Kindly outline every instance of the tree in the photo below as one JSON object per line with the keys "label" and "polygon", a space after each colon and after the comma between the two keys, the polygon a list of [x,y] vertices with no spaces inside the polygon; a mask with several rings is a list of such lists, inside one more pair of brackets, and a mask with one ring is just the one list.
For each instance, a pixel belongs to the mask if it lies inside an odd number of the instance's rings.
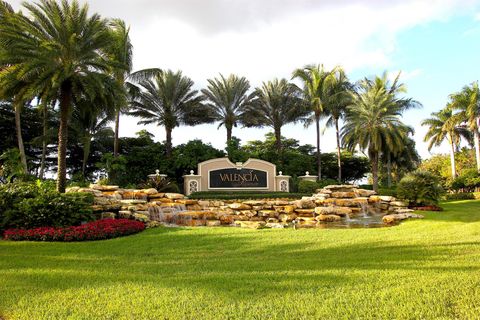
{"label": "tree", "polygon": [[325,111],[328,117],[326,124],[327,127],[335,127],[337,147],[337,155],[338,173],[337,177],[339,184],[342,180],[342,175],[341,144],[339,122],[344,116],[351,99],[351,90],[353,90],[353,85],[349,81],[343,69],[338,67],[333,70],[334,78],[332,90],[332,97],[327,105]]}
{"label": "tree", "polygon": [[238,124],[243,124],[242,122],[247,107],[251,102],[253,95],[248,93],[250,86],[249,81],[244,77],[239,77],[233,74],[226,78],[221,74],[220,74],[219,78],[209,79],[207,80],[208,84],[207,89],[202,89],[202,92],[206,100],[206,105],[209,109],[209,113],[213,121],[218,121],[219,125],[218,128],[225,126],[227,133],[227,145],[232,138],[232,133],[233,127],[237,127]]}
{"label": "tree", "polygon": [[244,113],[243,121],[247,127],[258,126],[256,127],[268,126],[273,129],[275,137],[276,151],[280,154],[282,150],[281,137],[281,129],[283,125],[298,121],[304,114],[302,107],[299,88],[294,84],[290,83],[285,79],[264,82],[261,88],[256,88],[254,95],[255,97]]}
{"label": "tree", "polygon": [[[0,66],[9,65],[13,67],[8,71],[31,81],[33,87],[43,87],[50,86],[57,92],[60,108],[60,123],[58,137],[58,163],[57,190],[64,193],[66,185],[66,153],[69,116],[71,111],[74,95],[83,93],[94,96],[96,92],[101,91],[110,71],[119,65],[113,62],[106,53],[112,42],[111,34],[108,27],[108,22],[97,14],[89,16],[87,4],[80,6],[77,0],[70,1],[64,0],[60,3],[50,0],[41,0],[35,4],[23,3],[29,14],[28,16],[10,14],[8,18],[0,27],[0,42],[8,53],[0,60]],[[5,72],[1,76],[7,76]]]}
{"label": "tree", "polygon": [[431,117],[422,121],[422,126],[427,126],[429,127],[424,139],[425,142],[429,141],[428,150],[431,150],[433,146],[440,146],[446,139],[450,147],[450,155],[451,175],[454,179],[457,175],[455,163],[455,152],[459,147],[462,137],[469,139],[469,132],[466,127],[459,125],[459,119],[458,114],[454,115],[453,111],[450,105],[441,110],[442,111],[432,113]]}
{"label": "tree", "polygon": [[[357,146],[362,150],[366,150],[370,160],[372,173],[373,185],[374,190],[378,192],[378,171],[379,159],[382,151],[386,150],[392,150],[393,146],[401,144],[405,135],[412,129],[402,123],[401,116],[407,105],[413,101],[409,99],[399,99],[397,96],[399,86],[395,83],[390,86],[387,79],[387,75],[385,74],[381,77],[377,77],[360,81],[357,92],[352,93],[352,102],[348,107],[344,126],[341,133],[344,145],[350,150],[354,151]],[[398,88],[394,91],[392,88]]]}
{"label": "tree", "polygon": [[307,119],[306,126],[308,126],[314,122],[316,126],[317,142],[317,160],[318,180],[322,180],[320,140],[320,119],[324,115],[328,101],[332,96],[332,89],[335,81],[335,77],[333,72],[326,71],[322,65],[308,65],[303,68],[297,69],[293,72],[293,78],[299,79],[303,84],[303,96],[304,102],[308,110],[312,113],[311,117]]}
{"label": "tree", "polygon": [[479,134],[480,126],[480,89],[477,81],[465,87],[458,93],[451,95],[451,107],[454,109],[460,110],[459,117],[466,122],[473,135],[474,142],[477,171],[480,172],[480,132]]}
{"label": "tree", "polygon": [[166,135],[166,154],[169,158],[172,154],[172,130],[182,124],[189,125],[196,125],[208,121],[207,114],[202,103],[203,97],[199,95],[197,90],[192,90],[194,83],[190,78],[183,76],[181,71],[174,72],[170,70],[160,73],[152,79],[139,82],[142,89],[131,103],[132,111],[129,113],[142,119],[138,124],[149,124],[154,123],[165,127]]}

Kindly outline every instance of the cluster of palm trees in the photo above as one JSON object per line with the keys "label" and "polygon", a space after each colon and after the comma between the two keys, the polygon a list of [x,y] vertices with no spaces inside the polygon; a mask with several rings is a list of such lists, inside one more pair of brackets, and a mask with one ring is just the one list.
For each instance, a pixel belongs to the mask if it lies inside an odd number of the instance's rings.
{"label": "cluster of palm trees", "polygon": [[326,125],[335,128],[338,158],[338,177],[341,181],[341,149],[366,151],[371,161],[374,188],[378,189],[378,175],[379,159],[386,156],[388,169],[396,156],[402,153],[414,130],[401,122],[401,116],[404,111],[420,104],[412,99],[398,97],[406,91],[398,76],[390,83],[386,73],[379,77],[363,80],[355,84],[351,83],[341,66],[328,70],[321,65],[309,65],[294,71],[291,79],[274,79],[253,90],[246,78],[235,75],[223,76],[208,80],[207,87],[199,91],[194,89],[194,82],[180,71],[162,70],[155,68],[132,72],[132,45],[129,38],[129,28],[119,19],[107,20],[97,14],[89,15],[87,6],[74,1],[39,0],[36,4],[23,3],[28,15],[13,10],[6,2],[0,0],[0,99],[12,101],[15,108],[18,145],[24,170],[28,171],[21,133],[21,108],[27,103],[35,100],[40,108],[58,108],[60,121],[58,133],[58,167],[57,190],[64,192],[66,184],[66,154],[68,129],[73,127],[84,134],[84,165],[88,159],[89,145],[94,135],[113,121],[115,129],[114,156],[119,154],[118,138],[120,114],[125,113],[138,117],[141,124],[155,123],[165,128],[167,158],[172,154],[172,130],[179,126],[215,122],[227,129],[227,143],[231,141],[233,128],[239,125],[247,127],[269,127],[274,131],[278,152],[282,153],[281,130],[285,124],[301,121],[307,126],[316,125],[318,177],[322,179],[320,139],[322,120],[326,118]]}
{"label": "cluster of palm trees", "polygon": [[455,154],[459,149],[463,139],[473,146],[474,144],[477,167],[477,171],[480,173],[480,89],[477,81],[471,84],[466,86],[460,91],[450,95],[448,104],[442,110],[432,113],[430,118],[424,120],[421,124],[429,127],[424,140],[429,142],[429,150],[434,146],[439,146],[446,140],[450,148],[451,175],[453,179],[457,176],[457,172],[455,162]]}

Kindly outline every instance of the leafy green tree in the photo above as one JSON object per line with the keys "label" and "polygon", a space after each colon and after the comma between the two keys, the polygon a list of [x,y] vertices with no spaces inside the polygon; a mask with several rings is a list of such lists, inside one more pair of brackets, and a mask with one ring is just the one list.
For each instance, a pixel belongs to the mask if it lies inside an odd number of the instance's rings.
{"label": "leafy green tree", "polygon": [[253,95],[248,93],[250,86],[249,82],[245,77],[241,77],[232,74],[226,78],[221,74],[220,74],[219,78],[209,79],[207,80],[208,84],[206,89],[202,89],[202,92],[206,100],[206,105],[209,109],[209,114],[213,121],[219,122],[218,128],[225,126],[227,133],[227,145],[232,138],[232,133],[233,127],[237,127],[238,124],[243,124],[243,121],[247,107],[251,102]]}
{"label": "leafy green tree", "polygon": [[[111,45],[112,39],[107,20],[103,19],[97,14],[89,15],[87,5],[82,6],[75,0],[70,2],[63,0],[60,4],[53,0],[40,0],[37,4],[24,3],[23,5],[28,12],[28,16],[18,15],[8,15],[8,19],[4,19],[0,27],[0,41],[8,55],[2,55],[0,66],[13,66],[9,71],[31,81],[32,87],[50,87],[57,90],[60,109],[60,122],[58,138],[58,158],[57,189],[61,192],[65,192],[66,182],[66,157],[69,116],[71,112],[74,94],[85,93],[91,95],[95,92],[101,91],[109,77],[109,71],[119,66],[110,59],[106,53]],[[1,76],[8,76],[8,72],[3,72]]]}
{"label": "leafy green tree", "polygon": [[451,178],[455,178],[457,175],[455,163],[455,152],[459,147],[462,137],[468,139],[470,134],[467,128],[459,124],[459,120],[458,116],[455,116],[450,105],[438,112],[431,113],[431,117],[422,121],[422,125],[429,127],[424,139],[428,143],[429,141],[428,150],[431,150],[433,146],[440,146],[446,139],[450,147]]}
{"label": "leafy green tree", "polygon": [[451,95],[451,107],[460,111],[459,115],[460,119],[465,121],[473,134],[477,171],[480,172],[480,98],[480,89],[477,81],[465,87],[459,92]]}
{"label": "leafy green tree", "polygon": [[318,180],[322,179],[320,140],[321,133],[320,130],[320,118],[325,115],[326,108],[333,94],[332,89],[335,82],[335,76],[333,72],[324,69],[323,65],[308,65],[303,68],[297,69],[293,72],[293,78],[298,79],[303,83],[303,98],[307,109],[311,112],[312,116],[306,120],[306,125],[308,126],[314,122],[316,126],[317,142],[317,168]]}
{"label": "leafy green tree", "polygon": [[149,124],[154,123],[165,127],[166,135],[166,156],[171,158],[172,152],[172,130],[182,124],[189,125],[194,125],[209,121],[205,108],[202,103],[203,97],[199,95],[197,90],[192,90],[194,83],[190,78],[183,76],[181,71],[174,72],[169,70],[159,74],[152,79],[146,80],[139,83],[142,89],[131,103],[132,109],[129,114],[143,119],[138,124]]}
{"label": "leafy green tree", "polygon": [[366,150],[371,163],[373,186],[374,190],[378,192],[378,177],[379,159],[382,151],[386,149],[392,150],[394,146],[402,143],[404,137],[411,129],[401,121],[402,112],[406,109],[406,105],[412,103],[412,99],[400,99],[397,96],[401,88],[396,83],[389,85],[386,73],[383,76],[372,79],[365,79],[359,82],[357,92],[352,94],[352,104],[348,107],[348,111],[345,118],[345,124],[342,130],[342,137],[344,144],[348,149],[353,151],[357,146],[362,150]]}
{"label": "leafy green tree", "polygon": [[251,103],[246,109],[243,121],[247,127],[260,127],[267,126],[273,129],[275,137],[276,151],[282,153],[281,134],[281,128],[286,124],[296,122],[306,113],[303,109],[302,102],[300,95],[300,89],[294,84],[289,82],[285,79],[275,79],[272,81],[264,82],[262,87],[255,89],[254,98]]}

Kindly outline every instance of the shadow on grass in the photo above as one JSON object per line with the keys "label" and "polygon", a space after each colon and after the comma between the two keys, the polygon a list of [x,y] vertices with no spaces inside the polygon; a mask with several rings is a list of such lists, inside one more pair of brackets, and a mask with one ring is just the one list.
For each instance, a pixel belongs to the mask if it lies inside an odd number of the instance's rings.
{"label": "shadow on grass", "polygon": [[106,241],[86,243],[12,243],[7,249],[0,244],[0,274],[3,278],[3,290],[16,290],[18,298],[30,294],[33,287],[38,293],[47,291],[106,286],[124,283],[146,284],[164,288],[179,288],[183,290],[202,289],[225,299],[244,300],[256,299],[266,294],[300,291],[304,288],[340,287],[348,283],[365,281],[357,278],[359,273],[374,278],[378,272],[390,271],[397,276],[402,272],[426,270],[445,272],[480,271],[480,266],[453,266],[442,264],[452,251],[479,244],[472,242],[456,243],[456,247],[440,244],[434,246],[416,245],[398,245],[381,242],[325,243],[288,230],[280,232],[222,229],[218,230],[195,230],[172,228],[161,228],[133,236]]}

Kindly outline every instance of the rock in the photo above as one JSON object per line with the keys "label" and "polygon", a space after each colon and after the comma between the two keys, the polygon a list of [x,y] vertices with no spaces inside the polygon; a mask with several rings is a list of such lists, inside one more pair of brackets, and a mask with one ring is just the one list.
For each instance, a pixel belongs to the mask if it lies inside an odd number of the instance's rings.
{"label": "rock", "polygon": [[265,204],[265,201],[263,200],[247,200],[249,201],[244,201],[243,203],[250,206],[261,206]]}
{"label": "rock", "polygon": [[177,203],[187,205],[194,205],[198,204],[198,201],[197,200],[189,199],[181,199],[177,200],[174,200],[176,204]]}
{"label": "rock", "polygon": [[379,199],[382,201],[387,202],[391,202],[396,200],[396,198],[392,196],[379,196]]}
{"label": "rock", "polygon": [[111,204],[112,202],[112,201],[104,197],[94,197],[94,204],[99,205],[104,205]]}
{"label": "rock", "polygon": [[101,215],[101,219],[115,219],[116,216],[115,213],[111,212],[102,212]]}
{"label": "rock", "polygon": [[258,216],[263,217],[275,217],[277,214],[278,213],[274,210],[262,210],[258,211]]}
{"label": "rock", "polygon": [[314,198],[310,197],[305,197],[301,199],[300,202],[299,208],[304,209],[313,209],[317,206],[316,205],[314,201]]}
{"label": "rock", "polygon": [[331,195],[332,198],[355,198],[356,196],[357,195],[353,192],[333,192]]}
{"label": "rock", "polygon": [[266,223],[265,226],[267,228],[277,229],[281,229],[284,228],[284,225],[280,223]]}
{"label": "rock", "polygon": [[144,193],[139,191],[131,190],[125,190],[125,191],[122,196],[124,200],[125,199],[139,199],[143,200],[147,199],[148,195]]}
{"label": "rock", "polygon": [[361,189],[357,189],[356,192],[360,197],[369,197],[376,194],[376,192],[372,190]]}
{"label": "rock", "polygon": [[268,223],[278,223],[279,221],[278,219],[274,218],[267,218],[265,221]]}
{"label": "rock", "polygon": [[219,226],[222,224],[220,220],[209,220],[207,221],[206,222],[206,226],[210,227]]}
{"label": "rock", "polygon": [[229,204],[228,207],[234,210],[251,210],[252,208],[251,206],[243,203],[236,202],[236,203]]}
{"label": "rock", "polygon": [[189,219],[187,218],[194,219],[200,219],[215,220],[217,217],[215,213],[214,212],[206,211],[186,211],[182,212],[179,212],[176,216],[182,219]]}
{"label": "rock", "polygon": [[197,204],[193,205],[187,205],[186,207],[188,211],[200,211],[204,209],[203,207]]}
{"label": "rock", "polygon": [[122,204],[132,205],[141,204],[146,204],[147,202],[146,200],[134,199],[126,199],[118,201]]}
{"label": "rock", "polygon": [[316,219],[317,221],[328,222],[333,222],[340,221],[342,220],[340,216],[336,215],[320,214],[322,215],[317,216]]}
{"label": "rock", "polygon": [[424,216],[418,214],[406,213],[396,213],[398,214],[393,214],[385,215],[382,219],[382,221],[386,224],[393,224],[400,221],[411,218],[415,218],[420,219],[424,218]]}
{"label": "rock", "polygon": [[280,221],[285,222],[290,222],[296,219],[297,217],[297,215],[293,214],[280,214],[278,218]]}
{"label": "rock", "polygon": [[222,225],[229,225],[234,223],[234,216],[225,214],[223,214],[219,216],[219,220],[220,220]]}
{"label": "rock", "polygon": [[241,211],[236,211],[239,212],[241,214],[245,215],[249,217],[253,217],[253,216],[257,215],[257,211],[249,210],[243,210]]}
{"label": "rock", "polygon": [[368,198],[366,197],[357,197],[353,199],[352,198],[353,203],[357,205],[368,205]]}
{"label": "rock", "polygon": [[164,198],[165,194],[166,193],[156,193],[152,194],[148,194],[148,198],[155,199],[160,198]]}
{"label": "rock", "polygon": [[381,201],[380,196],[376,195],[372,195],[374,196],[370,196],[368,200],[369,203],[374,203],[379,202]]}
{"label": "rock", "polygon": [[139,213],[134,213],[133,216],[135,220],[146,223],[150,221],[149,217],[145,214]]}
{"label": "rock", "polygon": [[79,187],[69,187],[68,189],[67,187],[65,192],[68,193],[74,193],[79,192],[77,191],[81,188]]}
{"label": "rock", "polygon": [[147,229],[160,227],[164,225],[160,222],[156,221],[150,221],[146,223],[146,227]]}
{"label": "rock", "polygon": [[403,207],[408,207],[408,203],[407,202],[399,201],[392,201],[391,203],[390,201],[390,206]]}
{"label": "rock", "polygon": [[89,188],[92,189],[102,191],[115,191],[119,189],[119,186],[109,185],[108,185],[90,184]]}
{"label": "rock", "polygon": [[139,190],[143,193],[147,194],[148,196],[158,194],[158,191],[154,188],[147,188],[149,189],[145,189]]}
{"label": "rock", "polygon": [[285,200],[276,200],[274,203],[275,206],[285,206],[289,204],[289,202]]}
{"label": "rock", "polygon": [[247,216],[243,215],[235,215],[234,217],[233,215],[233,220],[236,221],[248,221],[251,219]]}
{"label": "rock", "polygon": [[355,207],[359,205],[352,200],[354,199],[327,199],[326,202],[329,200],[334,200],[333,202],[336,206],[345,207]]}
{"label": "rock", "polygon": [[236,220],[235,225],[243,228],[258,229],[265,227],[266,223],[262,221],[237,221]]}
{"label": "rock", "polygon": [[329,215],[346,216],[352,213],[352,209],[347,207],[318,207],[316,208],[315,209],[315,213],[321,215]]}
{"label": "rock", "polygon": [[132,219],[133,217],[133,213],[132,215],[131,211],[119,211],[118,214],[119,218],[126,219]]}
{"label": "rock", "polygon": [[313,209],[296,209],[295,212],[296,213],[300,216],[312,216],[314,214],[315,210]]}
{"label": "rock", "polygon": [[176,193],[165,193],[165,197],[169,199],[175,200],[179,199],[183,199],[186,197],[182,194]]}
{"label": "rock", "polygon": [[295,206],[293,205],[287,205],[284,207],[284,211],[283,212],[287,214],[290,214],[294,212],[295,210]]}

